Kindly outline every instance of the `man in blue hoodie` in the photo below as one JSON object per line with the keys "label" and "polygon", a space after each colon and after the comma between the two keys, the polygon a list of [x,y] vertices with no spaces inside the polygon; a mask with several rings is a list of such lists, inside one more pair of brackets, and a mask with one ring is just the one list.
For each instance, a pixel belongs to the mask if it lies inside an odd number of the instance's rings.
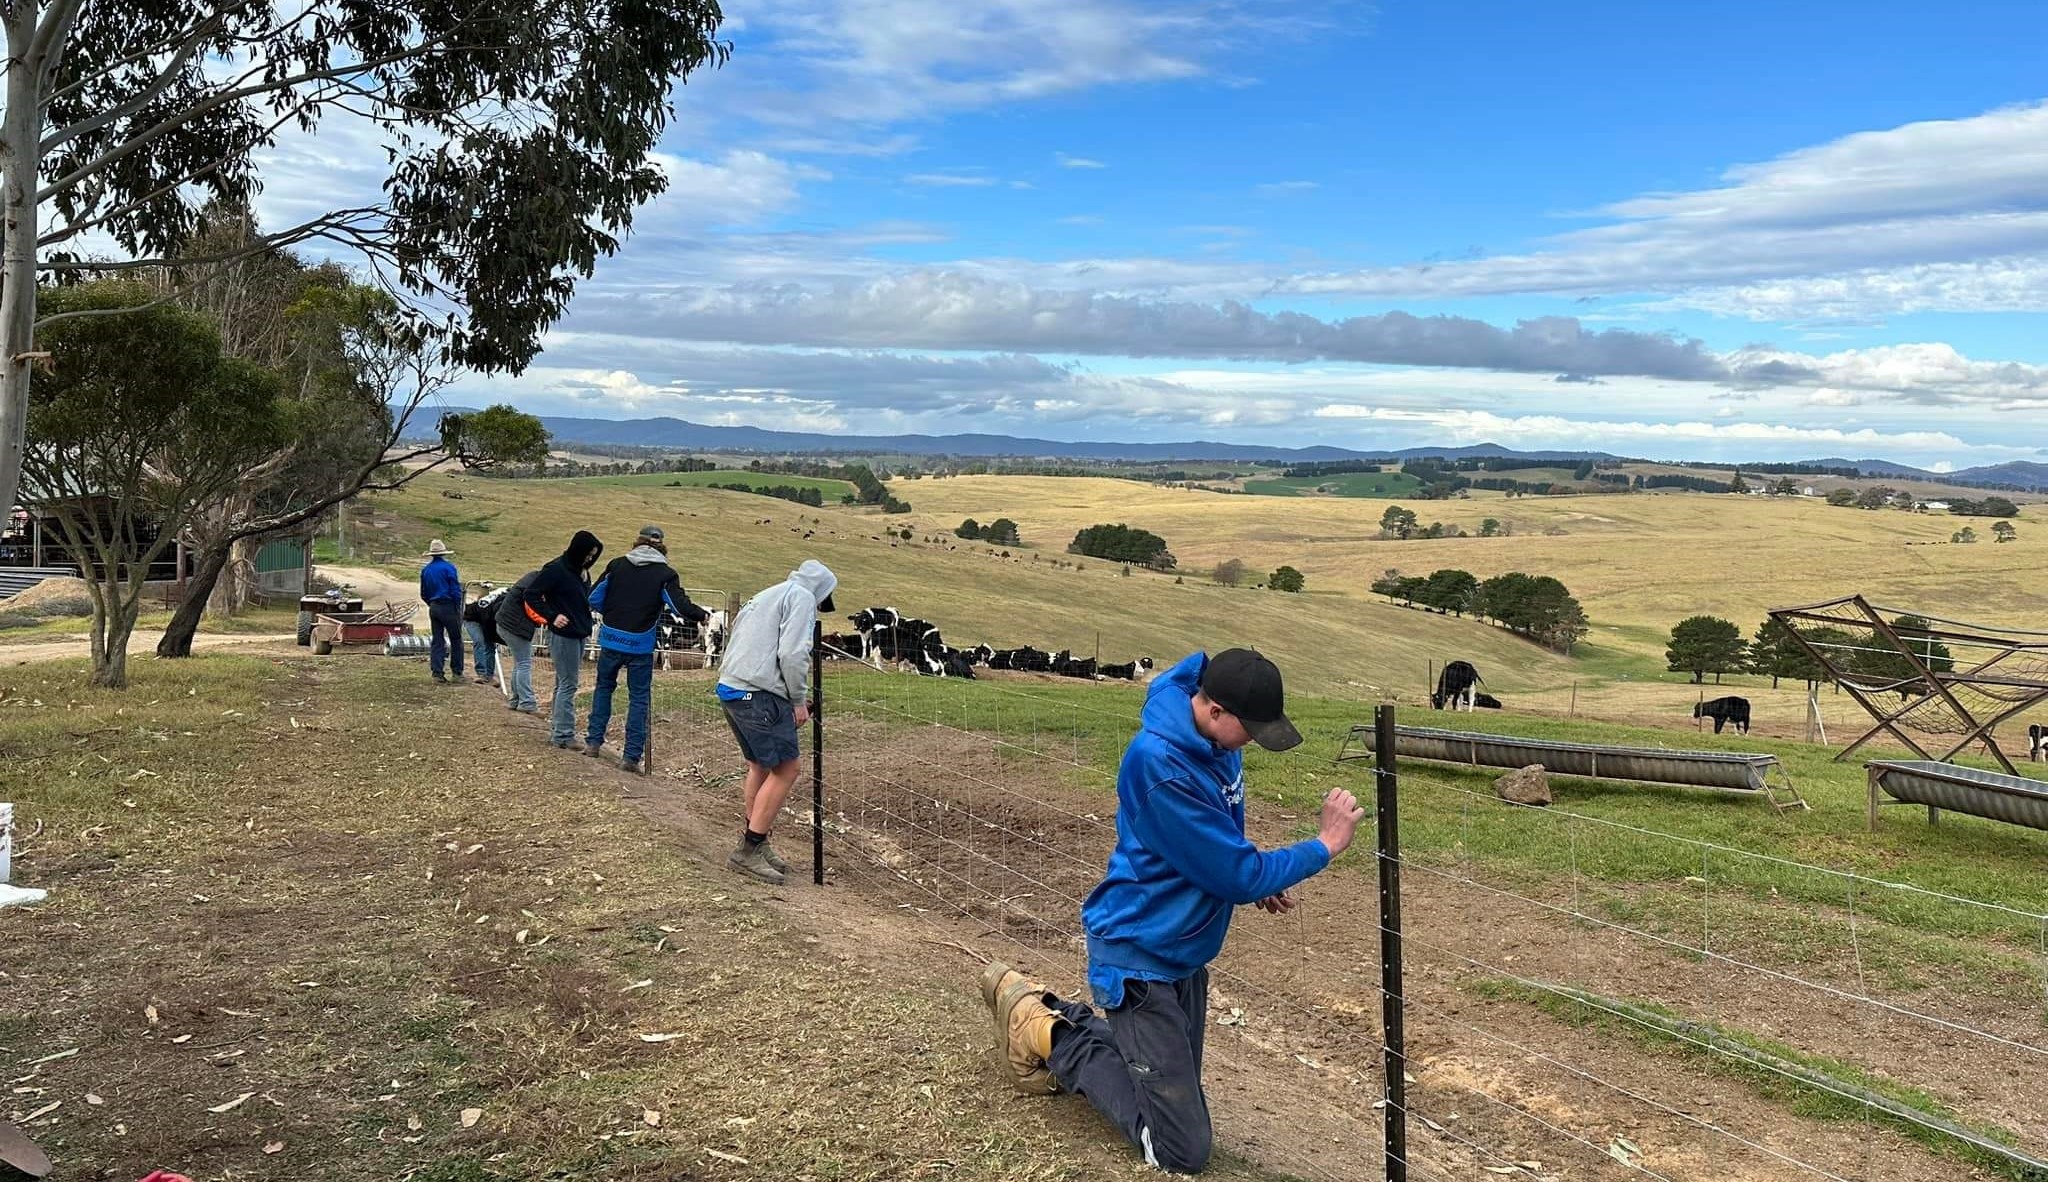
{"label": "man in blue hoodie", "polygon": [[639,532],[632,550],[610,563],[589,596],[590,607],[602,615],[603,623],[597,632],[600,648],[586,735],[585,754],[600,758],[612,710],[619,673],[625,672],[629,698],[621,766],[629,772],[646,775],[645,753],[648,736],[652,677],[658,632],[664,610],[701,625],[710,615],[690,601],[666,555],[665,532],[652,524]]}
{"label": "man in blue hoodie", "polygon": [[1086,1097],[1157,1169],[1194,1174],[1206,1167],[1212,1148],[1211,1122],[1200,1078],[1210,961],[1220,952],[1234,906],[1254,904],[1277,915],[1295,906],[1288,889],[1322,870],[1349,846],[1364,812],[1347,790],[1332,790],[1322,804],[1319,837],[1274,850],[1260,851],[1245,835],[1242,748],[1252,741],[1277,752],[1297,745],[1302,737],[1285,716],[1281,674],[1271,661],[1249,649],[1230,649],[1214,657],[1196,652],[1151,683],[1138,732],[1125,752],[1118,778],[1117,842],[1103,879],[1083,904],[1091,993],[1107,1017],[1079,1002],[1062,1000],[998,961],[985,971],[981,987],[995,1019],[996,1047],[1020,1091],[1033,1095],[1063,1091]]}
{"label": "man in blue hoodie", "polygon": [[[427,604],[431,630],[430,653],[430,670],[434,681],[449,684],[460,683],[463,679],[464,657],[462,631],[462,615],[464,586],[456,567],[450,560],[452,553],[440,538],[430,542],[420,579],[420,597]],[[452,680],[445,671],[452,656]]]}

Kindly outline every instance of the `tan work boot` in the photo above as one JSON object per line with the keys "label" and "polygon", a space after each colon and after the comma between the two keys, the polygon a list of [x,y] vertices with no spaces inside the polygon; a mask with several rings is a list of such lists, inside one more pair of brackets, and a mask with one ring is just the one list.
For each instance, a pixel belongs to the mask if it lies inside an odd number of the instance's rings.
{"label": "tan work boot", "polygon": [[982,993],[994,1020],[994,1048],[996,1057],[1012,1078],[1016,1090],[1026,1095],[1054,1095],[1059,1088],[1046,1064],[1051,1052],[1051,1032],[1058,1018],[1043,1001],[1044,988],[999,961],[988,964],[981,979]]}
{"label": "tan work boot", "polygon": [[785,875],[772,866],[762,854],[758,846],[749,847],[743,839],[738,847],[729,855],[728,866],[736,871],[769,885],[780,886],[785,884]]}

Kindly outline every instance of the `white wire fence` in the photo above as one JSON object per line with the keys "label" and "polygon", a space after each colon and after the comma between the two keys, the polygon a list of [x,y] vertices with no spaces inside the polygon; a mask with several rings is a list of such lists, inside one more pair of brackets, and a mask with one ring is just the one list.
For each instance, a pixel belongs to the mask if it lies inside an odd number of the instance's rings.
{"label": "white wire fence", "polygon": [[[1366,827],[1350,855],[1303,887],[1291,915],[1241,914],[1213,971],[1206,1077],[1223,1147],[1300,1178],[1605,1178],[2048,1179],[2048,1029],[2048,914],[1620,822],[1581,811],[1509,805],[1472,777],[1411,765],[1400,770],[1403,849],[1377,850]],[[1117,758],[1136,730],[1142,692],[1021,678],[931,679],[831,660],[824,664],[823,833],[829,884],[939,940],[1018,965],[1069,997],[1086,997],[1080,911],[1114,844]],[[1282,775],[1251,778],[1247,830],[1264,846],[1312,835],[1323,790],[1342,783],[1370,802],[1372,769],[1324,763],[1315,733]],[[1401,870],[1402,973],[1394,999],[1406,1019],[1404,1097],[1388,1078],[1376,861]],[[707,685],[670,716],[701,735],[725,732]],[[812,824],[808,777],[792,795],[785,827]],[[699,778],[737,801],[736,775]],[[1405,1125],[1406,1149],[1388,1151],[1387,1123]],[[1798,826],[1799,818],[1756,815],[1755,825]],[[1714,797],[1700,809],[1746,808]]]}

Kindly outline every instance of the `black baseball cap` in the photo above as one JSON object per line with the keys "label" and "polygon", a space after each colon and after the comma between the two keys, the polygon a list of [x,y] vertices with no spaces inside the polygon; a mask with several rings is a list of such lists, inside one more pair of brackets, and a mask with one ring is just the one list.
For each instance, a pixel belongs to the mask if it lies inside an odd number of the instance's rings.
{"label": "black baseball cap", "polygon": [[1285,716],[1282,677],[1277,665],[1252,649],[1234,648],[1211,656],[1200,680],[1201,691],[1212,701],[1238,718],[1259,746],[1275,752],[1289,750],[1302,742],[1302,736]]}

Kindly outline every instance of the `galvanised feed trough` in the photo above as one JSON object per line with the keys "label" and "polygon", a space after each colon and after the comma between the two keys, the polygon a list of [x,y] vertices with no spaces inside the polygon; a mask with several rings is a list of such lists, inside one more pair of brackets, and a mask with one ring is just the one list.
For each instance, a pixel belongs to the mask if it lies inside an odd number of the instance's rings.
{"label": "galvanised feed trough", "polygon": [[[2048,782],[1934,761],[1872,761],[1866,765],[1869,784],[1868,828],[1875,829],[1881,804],[1919,804],[1927,807],[1929,824],[1937,824],[1942,809],[2048,831]],[[1891,796],[1891,801],[1881,800],[1880,794]]]}
{"label": "galvanised feed trough", "polygon": [[[1595,745],[1415,726],[1396,727],[1398,758],[1511,770],[1536,764],[1556,775],[1685,787],[1761,796],[1780,809],[1805,806],[1774,755]],[[1374,751],[1375,735],[1372,727],[1354,726],[1338,760],[1362,758]],[[1355,755],[1349,751],[1354,742],[1364,749]]]}

